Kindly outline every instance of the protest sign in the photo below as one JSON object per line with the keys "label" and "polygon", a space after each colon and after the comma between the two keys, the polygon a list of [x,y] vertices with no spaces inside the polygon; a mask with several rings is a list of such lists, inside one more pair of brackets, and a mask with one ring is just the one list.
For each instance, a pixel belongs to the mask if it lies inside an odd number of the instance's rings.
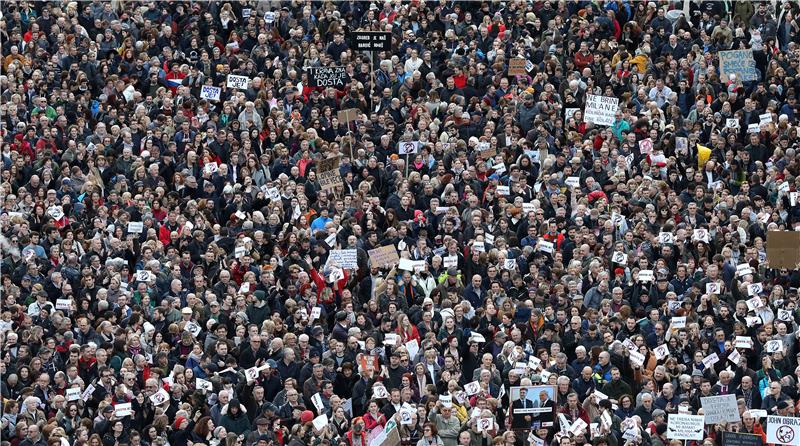
{"label": "protest sign", "polygon": [[115,412],[116,417],[120,418],[132,415],[132,403],[119,403],[114,406]]}
{"label": "protest sign", "polygon": [[359,110],[354,108],[342,110],[337,111],[337,118],[340,123],[346,124],[353,121],[357,120],[359,115]]}
{"label": "protest sign", "polygon": [[653,149],[653,141],[649,138],[647,138],[640,141],[639,142],[639,146],[640,152],[642,155],[646,155],[651,153]]}
{"label": "protest sign", "polygon": [[727,430],[722,430],[722,444],[728,446],[763,446],[763,437],[758,434],[753,434],[729,431]]}
{"label": "protest sign", "polygon": [[796,269],[800,263],[800,232],[794,231],[767,231],[767,244],[766,251],[768,264],[769,268],[776,269]]}
{"label": "protest sign", "polygon": [[690,440],[703,440],[704,426],[704,415],[669,414],[667,428],[667,438],[671,439]]}
{"label": "protest sign", "polygon": [[386,265],[391,266],[397,265],[399,263],[400,259],[396,249],[394,245],[389,245],[369,250],[368,252],[370,260],[372,266],[381,267]]}
{"label": "protest sign", "polygon": [[413,154],[417,153],[420,145],[419,141],[402,141],[398,143],[398,154],[403,155]]}
{"label": "protest sign", "polygon": [[358,268],[357,261],[357,249],[335,249],[330,251],[328,263],[334,265],[347,269],[354,269]]}
{"label": "protest sign", "polygon": [[614,97],[608,97],[586,94],[586,104],[584,114],[584,122],[591,123],[598,125],[613,125],[615,118],[615,114],[618,109],[619,99]]}
{"label": "protest sign", "polygon": [[719,51],[720,78],[726,82],[729,78],[730,74],[736,74],[737,78],[744,82],[758,80],[759,74],[757,71],[752,49],[745,50]]}
{"label": "protest sign", "polygon": [[215,101],[219,101],[221,96],[221,88],[213,86],[206,85],[202,85],[200,93],[200,98],[203,99],[211,100]]}
{"label": "protest sign", "polygon": [[127,228],[127,232],[130,233],[142,233],[143,231],[143,222],[129,222]]}
{"label": "protest sign", "polygon": [[339,169],[340,157],[338,157],[327,158],[320,161],[317,166],[317,179],[322,190],[331,189],[344,184]]}
{"label": "protest sign", "polygon": [[66,401],[75,401],[80,399],[81,395],[81,391],[79,387],[70,387],[72,388],[67,388],[66,391],[65,398],[66,396]]}
{"label": "protest sign", "polygon": [[738,409],[736,395],[732,394],[723,395],[706,397],[701,397],[701,404],[704,412],[705,424],[715,424],[724,422],[738,423],[741,419]]}
{"label": "protest sign", "polygon": [[800,418],[775,416],[769,415],[766,419],[766,439],[767,443],[800,446]]}
{"label": "protest sign", "polygon": [[227,77],[227,82],[226,84],[228,88],[247,89],[247,85],[250,80],[247,76],[231,75],[230,73]]}
{"label": "protest sign", "polygon": [[519,75],[523,75],[527,74],[526,65],[526,60],[518,57],[509,59],[509,63],[508,74],[511,76]]}
{"label": "protest sign", "polygon": [[387,51],[392,49],[392,43],[391,32],[361,31],[356,31],[351,34],[352,37],[353,49],[357,51]]}
{"label": "protest sign", "polygon": [[350,81],[350,78],[344,66],[339,66],[337,67],[308,67],[306,70],[308,77],[308,85],[311,87],[344,87],[346,83]]}

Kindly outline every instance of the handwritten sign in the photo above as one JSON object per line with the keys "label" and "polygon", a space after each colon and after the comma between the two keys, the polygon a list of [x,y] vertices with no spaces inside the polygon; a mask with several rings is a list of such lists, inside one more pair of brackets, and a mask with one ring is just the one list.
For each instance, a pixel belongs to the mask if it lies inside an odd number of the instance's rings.
{"label": "handwritten sign", "polygon": [[670,414],[667,427],[667,438],[671,439],[692,440],[703,440],[704,426],[705,420],[703,415]]}
{"label": "handwritten sign", "polygon": [[229,74],[227,77],[227,82],[226,84],[228,88],[234,88],[242,90],[247,88],[247,86],[250,80],[247,76],[242,76]]}
{"label": "handwritten sign", "polygon": [[339,171],[340,157],[334,157],[321,160],[318,164],[317,169],[317,179],[322,190],[331,189],[343,185],[343,181]]}
{"label": "handwritten sign", "polygon": [[609,97],[587,94],[586,97],[586,104],[584,114],[584,121],[590,123],[597,125],[613,125],[615,120],[615,114],[619,107],[619,99],[614,97]]}
{"label": "handwritten sign", "polygon": [[721,78],[725,80],[732,74],[736,75],[738,79],[744,82],[758,80],[759,74],[755,62],[752,49],[743,50],[721,51],[718,54],[719,58]]}
{"label": "handwritten sign", "polygon": [[729,422],[736,423],[741,421],[736,398],[734,394],[705,397],[701,397],[701,404],[704,412],[705,424],[715,424],[723,422]]}
{"label": "handwritten sign", "polygon": [[354,269],[358,268],[357,261],[357,249],[335,249],[330,251],[328,263],[347,269]]}
{"label": "handwritten sign", "polygon": [[368,253],[370,260],[372,266],[378,267],[382,267],[386,265],[392,266],[397,265],[400,261],[399,255],[394,245],[389,245],[369,250]]}
{"label": "handwritten sign", "polygon": [[219,87],[211,86],[207,85],[203,85],[200,92],[200,98],[203,99],[215,101],[219,101],[221,96],[221,88]]}

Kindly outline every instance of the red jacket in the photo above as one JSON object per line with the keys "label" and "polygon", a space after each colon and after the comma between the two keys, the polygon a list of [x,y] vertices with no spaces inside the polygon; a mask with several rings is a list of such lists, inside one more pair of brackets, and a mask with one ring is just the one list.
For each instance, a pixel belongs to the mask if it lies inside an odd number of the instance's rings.
{"label": "red jacket", "polygon": [[585,55],[578,51],[574,57],[574,62],[577,68],[581,70],[589,65],[593,62],[593,55],[590,51]]}

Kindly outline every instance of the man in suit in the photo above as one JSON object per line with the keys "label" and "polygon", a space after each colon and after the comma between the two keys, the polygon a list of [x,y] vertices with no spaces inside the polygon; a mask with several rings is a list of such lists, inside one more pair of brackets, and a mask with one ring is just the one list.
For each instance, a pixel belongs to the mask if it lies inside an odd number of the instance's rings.
{"label": "man in suit", "polygon": [[534,403],[534,407],[537,409],[536,419],[542,427],[549,427],[553,426],[554,419],[555,403],[550,397],[546,389],[544,389],[539,392],[539,399]]}
{"label": "man in suit", "polygon": [[527,389],[523,387],[520,390],[519,399],[512,401],[512,429],[525,429],[530,428],[533,420],[533,415],[530,410],[534,408],[535,403],[527,399]]}

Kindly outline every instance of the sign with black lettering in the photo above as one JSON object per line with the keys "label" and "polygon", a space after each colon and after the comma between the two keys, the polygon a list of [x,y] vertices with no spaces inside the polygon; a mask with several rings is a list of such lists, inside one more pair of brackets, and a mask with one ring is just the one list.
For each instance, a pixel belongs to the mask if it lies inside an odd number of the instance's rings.
{"label": "sign with black lettering", "polygon": [[356,51],[387,51],[391,50],[392,43],[391,32],[358,31],[352,34],[352,39],[353,46]]}
{"label": "sign with black lettering", "polygon": [[308,67],[307,70],[309,85],[311,87],[343,87],[350,79],[345,67]]}
{"label": "sign with black lettering", "polygon": [[763,439],[761,435],[755,434],[750,434],[737,432],[723,431],[722,434],[722,444],[729,446],[763,446]]}

